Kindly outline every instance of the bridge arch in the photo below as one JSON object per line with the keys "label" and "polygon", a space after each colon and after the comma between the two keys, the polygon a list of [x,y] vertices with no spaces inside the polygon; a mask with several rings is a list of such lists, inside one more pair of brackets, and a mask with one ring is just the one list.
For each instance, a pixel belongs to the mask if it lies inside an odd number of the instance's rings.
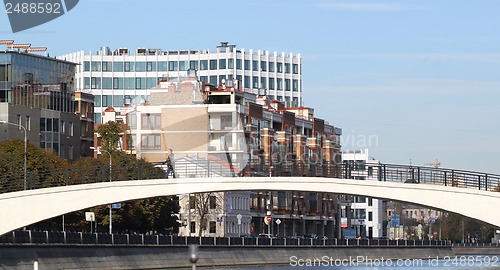
{"label": "bridge arch", "polygon": [[94,206],[145,198],[193,193],[225,191],[257,191],[262,190],[285,191],[301,191],[349,194],[404,202],[421,205],[456,213],[479,220],[500,227],[500,215],[492,213],[493,206],[500,205],[500,193],[481,190],[422,184],[410,184],[390,182],[368,181],[360,181],[332,178],[310,177],[239,177],[237,178],[191,178],[120,181],[57,187],[0,194],[0,235],[19,228],[50,218]]}

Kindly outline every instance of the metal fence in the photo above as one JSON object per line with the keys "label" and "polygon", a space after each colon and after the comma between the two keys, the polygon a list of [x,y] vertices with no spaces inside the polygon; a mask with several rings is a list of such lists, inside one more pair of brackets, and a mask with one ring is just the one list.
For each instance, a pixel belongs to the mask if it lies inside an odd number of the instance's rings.
{"label": "metal fence", "polygon": [[[366,165],[362,168],[351,166],[347,163],[337,164],[308,164],[299,162],[283,164],[249,164],[242,169],[234,170],[234,166],[230,166],[208,161],[198,161],[197,163],[189,162],[180,162],[175,164],[176,175],[181,177],[263,177],[267,176],[282,177],[296,176],[305,177],[317,177],[351,179],[367,179],[389,182],[394,182],[412,184],[424,184],[439,185],[457,188],[469,188],[490,191],[494,191],[500,189],[500,175],[469,171],[439,168],[388,164],[372,165]],[[28,172],[26,180],[22,174],[12,175],[4,174],[0,176],[0,193],[19,191],[23,190],[25,180],[27,189],[33,189],[111,181],[141,180],[150,178],[150,171],[142,167],[129,167],[116,165],[110,170],[109,166],[102,166],[52,170]]]}
{"label": "metal fence", "polygon": [[380,247],[384,246],[397,247],[447,247],[451,246],[451,242],[446,240],[398,240],[376,239],[320,239],[286,238],[256,238],[234,237],[183,237],[167,235],[127,234],[109,234],[82,232],[60,232],[38,231],[25,230],[27,231],[14,231],[0,236],[0,244],[17,244],[38,245],[42,244],[95,245],[154,245],[177,246],[184,246],[192,244],[203,246],[346,246]]}

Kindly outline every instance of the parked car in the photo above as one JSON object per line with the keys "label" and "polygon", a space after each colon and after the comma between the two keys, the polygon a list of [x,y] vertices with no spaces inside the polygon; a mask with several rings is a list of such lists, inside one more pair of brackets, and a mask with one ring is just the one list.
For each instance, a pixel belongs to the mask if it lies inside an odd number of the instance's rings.
{"label": "parked car", "polygon": [[274,239],[277,237],[273,236],[275,235],[262,233],[258,235],[259,238],[263,238]]}

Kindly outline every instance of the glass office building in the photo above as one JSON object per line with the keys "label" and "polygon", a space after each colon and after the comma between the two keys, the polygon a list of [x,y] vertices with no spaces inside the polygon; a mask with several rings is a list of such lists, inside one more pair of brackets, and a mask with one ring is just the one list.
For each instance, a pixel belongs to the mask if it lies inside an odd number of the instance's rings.
{"label": "glass office building", "polygon": [[0,138],[0,140],[9,139],[22,139],[24,136],[15,125],[19,125],[25,128],[27,132],[27,138],[30,142],[43,148],[50,149],[62,157],[73,159],[80,156],[79,130],[80,124],[79,116],[75,114],[77,107],[75,100],[75,87],[74,83],[76,64],[35,54],[6,50],[0,52],[0,119],[11,124],[3,124],[0,128],[5,131]]}
{"label": "glass office building", "polygon": [[271,53],[267,51],[238,49],[234,46],[223,42],[215,51],[205,50],[165,51],[160,49],[140,48],[134,51],[124,48],[114,50],[104,47],[96,53],[86,53],[82,51],[60,56],[59,59],[74,62],[79,64],[76,70],[76,89],[88,89],[95,97],[95,123],[101,123],[101,113],[108,107],[113,107],[119,112],[121,108],[150,98],[148,89],[155,87],[159,80],[169,79],[171,81],[186,76],[188,70],[195,71],[199,80],[216,85],[225,80],[237,79],[245,90],[284,102],[287,107],[297,107],[302,105],[302,64],[300,54]]}

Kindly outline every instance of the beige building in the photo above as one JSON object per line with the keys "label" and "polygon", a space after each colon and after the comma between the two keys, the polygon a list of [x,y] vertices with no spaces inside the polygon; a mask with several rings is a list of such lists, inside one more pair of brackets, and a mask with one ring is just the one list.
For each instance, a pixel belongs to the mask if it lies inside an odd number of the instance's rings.
{"label": "beige building", "polygon": [[[157,88],[149,89],[150,101],[131,107],[126,119],[130,135],[129,151],[139,157],[162,165],[172,149],[176,177],[264,176],[271,175],[326,175],[334,172],[332,168],[327,166],[341,161],[339,138],[341,130],[314,116],[312,108],[285,108],[284,104],[243,90],[238,80],[229,80],[218,86],[200,82],[194,77],[186,77],[175,80],[161,81]],[[334,237],[336,220],[335,195],[329,194],[294,192],[248,192],[215,193],[214,205],[206,211],[199,211],[192,198],[200,195],[180,196],[181,212],[185,227],[181,228],[181,235],[231,236],[267,233],[283,236],[301,236],[307,234]],[[272,220],[271,225],[264,225],[264,218],[270,213]],[[199,221],[205,223],[200,234]]]}

